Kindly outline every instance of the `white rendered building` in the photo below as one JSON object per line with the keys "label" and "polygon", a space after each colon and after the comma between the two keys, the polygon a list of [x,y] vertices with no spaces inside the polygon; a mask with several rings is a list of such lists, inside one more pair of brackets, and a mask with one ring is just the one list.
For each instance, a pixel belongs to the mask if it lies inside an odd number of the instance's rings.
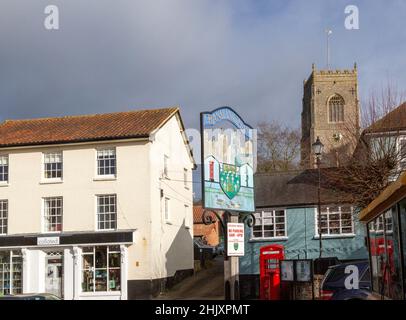
{"label": "white rendered building", "polygon": [[165,286],[170,286],[181,278],[193,272],[192,170],[195,166],[178,108],[167,108],[85,116],[6,121],[0,124],[0,294],[35,293],[50,292],[67,299],[147,299],[156,294]]}

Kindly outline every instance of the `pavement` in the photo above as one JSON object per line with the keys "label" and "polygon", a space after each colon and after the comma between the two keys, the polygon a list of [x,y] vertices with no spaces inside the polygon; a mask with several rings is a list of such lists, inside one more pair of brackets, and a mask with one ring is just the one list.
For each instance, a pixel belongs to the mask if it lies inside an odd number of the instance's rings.
{"label": "pavement", "polygon": [[223,257],[219,256],[212,260],[209,267],[201,270],[190,277],[185,279],[167,291],[153,299],[156,300],[224,300],[224,266]]}

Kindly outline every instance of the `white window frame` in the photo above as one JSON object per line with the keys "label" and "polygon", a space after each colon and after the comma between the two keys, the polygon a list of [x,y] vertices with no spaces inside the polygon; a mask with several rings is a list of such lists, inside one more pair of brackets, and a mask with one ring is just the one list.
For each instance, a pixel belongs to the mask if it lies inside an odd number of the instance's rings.
{"label": "white window frame", "polygon": [[163,177],[169,179],[169,156],[165,154],[164,156],[163,173]]}
{"label": "white window frame", "polygon": [[[354,208],[353,206],[338,205],[332,205],[330,206],[326,206],[322,207],[322,216],[323,214],[323,210],[326,209],[328,210],[327,217],[327,225],[328,233],[326,234],[322,233],[322,238],[338,238],[353,237],[356,235],[355,232]],[[350,213],[351,217],[351,226],[352,232],[350,233],[342,233],[342,229],[346,227],[342,225],[342,220],[341,216],[342,212],[342,207],[350,207],[351,211]],[[330,221],[329,216],[334,214],[339,214],[340,216],[340,221],[339,219],[340,224],[339,228],[341,233],[335,234],[330,233],[330,229],[329,224]],[[314,219],[315,223],[315,237],[313,238],[319,238],[319,230],[318,217],[319,217],[318,213],[318,209],[316,206],[315,211],[315,215]],[[331,212],[329,211],[331,207],[335,207],[339,208],[339,212]]]}
{"label": "white window frame", "polygon": [[168,197],[164,197],[164,208],[163,212],[164,220],[167,224],[168,223],[171,221],[170,208],[170,198]]}
{"label": "white window frame", "polygon": [[[96,155],[95,153],[96,161],[96,172],[95,172],[97,181],[98,180],[109,179],[116,179],[117,177],[118,168],[117,161],[117,151],[116,147],[111,146],[101,147],[96,149]],[[114,153],[115,167],[115,173],[113,174],[100,174],[99,171],[99,153],[104,152],[106,151],[113,151]]]}
{"label": "white window frame", "polygon": [[[261,215],[262,237],[260,237],[254,236],[254,227],[251,228],[251,235],[250,240],[256,241],[261,240],[270,240],[274,241],[281,240],[286,240],[288,239],[287,226],[287,211],[285,208],[281,209],[266,209],[259,212],[256,212],[255,215],[260,214],[262,214]],[[283,211],[284,213],[284,236],[276,236],[275,219],[275,212],[278,211]],[[272,213],[272,217],[266,217],[266,219],[272,219],[273,223],[268,225],[274,225],[274,231],[273,229],[274,236],[270,237],[265,237],[264,234],[265,233],[263,219],[264,213]]]}
{"label": "white window frame", "polygon": [[185,218],[185,228],[190,229],[191,227],[191,225],[189,217],[190,216],[189,214],[190,206],[186,204],[184,204]]}
{"label": "white window frame", "polygon": [[[52,197],[46,197],[42,198],[42,232],[45,233],[61,233],[63,230],[63,197],[59,196],[54,196]],[[60,209],[60,214],[55,216],[56,217],[60,216],[61,222],[60,221],[61,226],[61,230],[56,230],[52,231],[47,229],[51,224],[47,222],[48,214],[47,216],[47,211],[46,202],[50,200],[52,201],[52,200],[56,201],[60,200],[61,204],[60,208],[56,207],[53,209]]]}
{"label": "white window frame", "polygon": [[[7,185],[9,184],[10,174],[10,166],[9,155],[7,154],[0,154],[0,166],[7,167],[7,180],[1,181],[0,180],[0,185]],[[3,177],[5,175],[4,171],[3,173]],[[5,163],[2,162],[4,161]]]}
{"label": "white window frame", "polygon": [[[63,173],[64,169],[63,158],[63,152],[61,151],[51,151],[47,152],[43,152],[42,157],[42,181],[47,182],[62,182],[64,174]],[[47,162],[46,157],[51,155],[60,155],[61,161],[61,177],[49,178],[46,177],[46,171],[47,173],[46,166]],[[58,162],[49,162],[52,163],[60,163]]]}
{"label": "white window frame", "polygon": [[188,180],[189,172],[187,168],[184,168],[183,171],[184,187],[185,189],[189,190],[189,184]]}
{"label": "white window frame", "polygon": [[[118,199],[117,194],[99,194],[97,195],[96,196],[96,231],[113,231],[118,229]],[[100,213],[99,210],[99,199],[102,197],[115,197],[115,228],[100,228],[100,221],[99,219],[101,215],[112,214],[111,212],[107,213],[106,212]],[[110,225],[113,220],[108,220]],[[107,219],[103,222],[106,223]]]}
{"label": "white window frame", "polygon": [[[384,232],[384,230],[386,230],[386,234],[392,234],[393,232],[393,217],[391,217],[390,221],[387,220],[389,220],[386,216],[386,215],[391,209],[388,210],[370,222],[369,225],[373,225],[374,227],[369,228],[370,233],[371,232],[373,232],[376,234],[383,234]],[[376,229],[375,228],[375,221],[379,222],[378,223],[378,228]],[[384,227],[384,220],[386,225]],[[380,227],[381,225],[381,228],[379,228]]]}
{"label": "white window frame", "polygon": [[[406,170],[406,157],[402,162],[401,155],[402,150],[401,146],[401,143],[404,141],[406,141],[406,136],[404,135],[402,135],[398,137],[397,142],[397,148],[399,156],[399,170],[405,170]],[[403,166],[403,169],[402,168]]]}
{"label": "white window frame", "polygon": [[[9,205],[8,200],[4,199],[1,199],[0,202],[0,236],[9,234],[8,233],[8,221],[9,209]],[[3,208],[4,204],[6,209],[3,210]],[[5,233],[4,231],[5,228]]]}

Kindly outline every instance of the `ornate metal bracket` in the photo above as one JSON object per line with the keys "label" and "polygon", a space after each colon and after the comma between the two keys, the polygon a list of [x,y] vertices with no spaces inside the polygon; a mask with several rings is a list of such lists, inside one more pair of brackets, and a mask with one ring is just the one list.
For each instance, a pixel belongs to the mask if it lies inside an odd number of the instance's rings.
{"label": "ornate metal bracket", "polygon": [[252,228],[255,224],[256,223],[256,219],[254,214],[250,213],[251,214],[245,214],[241,216],[242,223],[246,223],[248,227]]}
{"label": "ornate metal bracket", "polygon": [[[209,225],[215,223],[216,219],[213,219],[213,213],[216,217],[219,222],[220,221],[224,234],[226,234],[226,227],[224,219],[219,215],[216,211],[204,210],[202,217],[202,221],[205,225]],[[250,213],[248,214],[240,214],[240,219],[242,223],[247,224],[247,226],[251,228],[255,225],[256,219],[254,214]],[[230,214],[227,212],[223,213],[226,214]]]}
{"label": "ornate metal bracket", "polygon": [[202,220],[203,224],[208,225],[213,224],[217,221],[213,218],[212,214],[214,214],[219,222],[220,222],[222,229],[224,233],[223,233],[224,235],[226,231],[226,227],[222,218],[218,213],[214,211],[205,210],[203,211]]}

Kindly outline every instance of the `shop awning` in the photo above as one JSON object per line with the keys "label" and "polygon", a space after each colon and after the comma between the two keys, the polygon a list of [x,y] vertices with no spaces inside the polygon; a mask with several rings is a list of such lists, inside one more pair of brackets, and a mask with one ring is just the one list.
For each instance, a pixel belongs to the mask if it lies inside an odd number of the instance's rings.
{"label": "shop awning", "polygon": [[404,172],[398,179],[389,186],[373,201],[364,209],[360,212],[360,221],[364,222],[368,222],[372,220],[383,212],[387,210],[397,202],[401,200],[406,197],[406,172]]}

